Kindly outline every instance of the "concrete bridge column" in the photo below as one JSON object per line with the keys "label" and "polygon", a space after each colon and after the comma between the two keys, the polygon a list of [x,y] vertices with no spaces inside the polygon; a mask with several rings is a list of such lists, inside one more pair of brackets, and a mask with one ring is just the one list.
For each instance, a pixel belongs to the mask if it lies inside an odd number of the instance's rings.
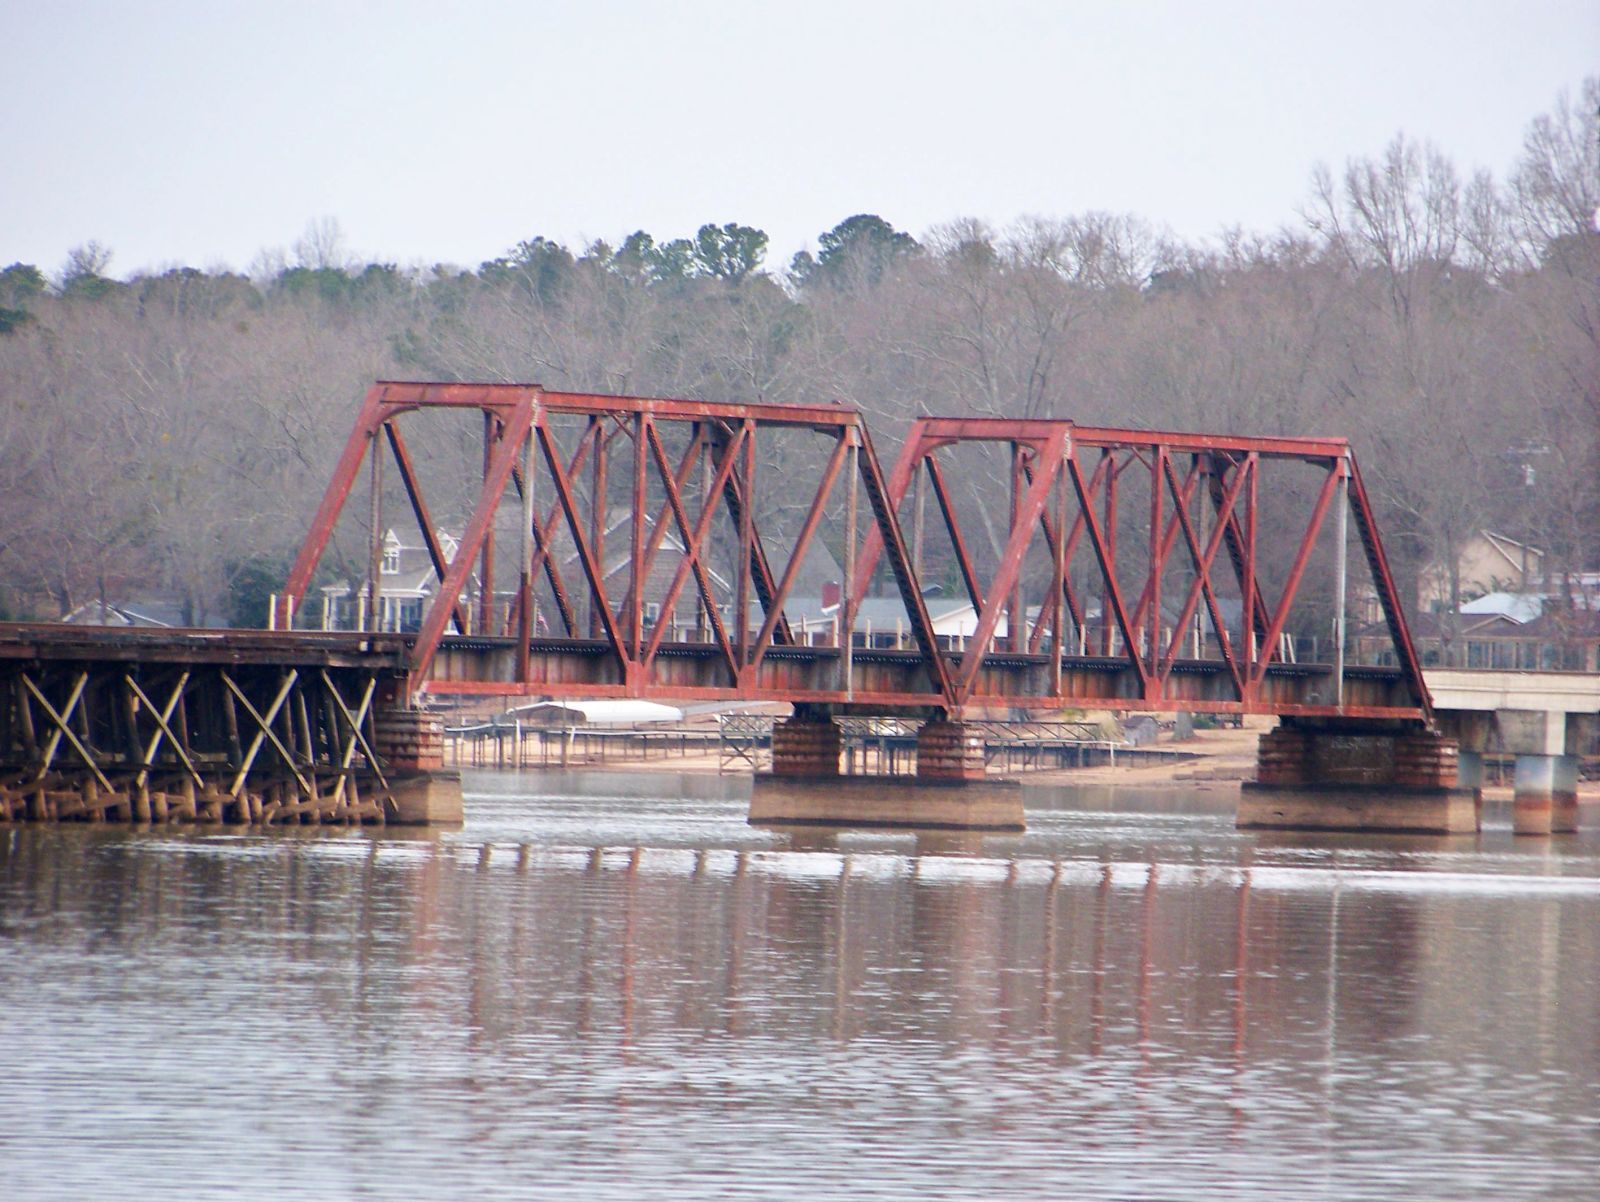
{"label": "concrete bridge column", "polygon": [[790,717],[775,723],[772,735],[772,775],[776,777],[837,777],[840,773],[840,760],[842,745],[840,729],[830,716],[807,713],[797,713]]}
{"label": "concrete bridge column", "polygon": [[1464,790],[1470,790],[1473,795],[1475,808],[1481,821],[1484,773],[1483,753],[1479,751],[1459,750],[1457,754],[1457,786]]}
{"label": "concrete bridge column", "polygon": [[1568,755],[1518,754],[1515,763],[1513,815],[1513,829],[1517,835],[1543,835],[1575,832],[1577,828],[1577,801],[1578,757]]}
{"label": "concrete bridge column", "polygon": [[1577,830],[1577,801],[1578,757],[1567,754],[1569,747],[1582,746],[1585,723],[1584,717],[1559,710],[1522,710],[1502,708],[1494,713],[1501,746],[1516,755],[1513,806],[1513,831],[1519,835],[1546,835]]}

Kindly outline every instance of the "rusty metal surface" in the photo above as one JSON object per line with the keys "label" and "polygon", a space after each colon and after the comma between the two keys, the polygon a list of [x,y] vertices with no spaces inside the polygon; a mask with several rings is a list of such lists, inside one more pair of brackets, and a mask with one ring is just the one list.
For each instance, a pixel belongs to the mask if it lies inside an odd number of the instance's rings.
{"label": "rusty metal surface", "polygon": [[[1430,719],[1429,702],[1369,501],[1347,441],[1336,438],[1266,438],[1080,426],[1062,419],[918,418],[890,471],[883,470],[860,414],[848,407],[726,403],[549,391],[534,385],[378,381],[368,393],[274,614],[275,625],[302,611],[307,589],[367,463],[375,483],[386,460],[421,531],[436,587],[416,633],[94,631],[84,628],[0,627],[0,657],[82,654],[242,662],[375,663],[404,667],[410,695],[618,697],[792,701],[852,710],[1037,711],[1087,704],[1144,710]],[[1377,671],[1291,663],[1282,643],[1326,519],[1346,495],[1399,666]],[[447,556],[403,425],[409,415],[428,409],[481,426],[482,460],[454,490],[476,496],[453,555]],[[960,649],[940,645],[917,566],[925,545],[922,510],[930,497],[950,563],[977,616]],[[820,543],[842,549],[843,592],[830,629],[806,628],[789,612],[804,556]],[[883,563],[907,625],[893,653],[866,646],[857,616]],[[982,537],[963,525],[956,490],[973,486],[949,457],[984,443],[997,467]],[[1266,579],[1260,529],[1269,520],[1298,533],[1288,565]],[[1263,464],[1283,461],[1314,479],[1293,496],[1262,480]],[[380,593],[376,551],[384,517],[375,486],[367,522],[369,592]],[[761,469],[784,430],[815,440],[814,450]],[[505,607],[494,600],[497,526],[502,562],[518,564]],[[520,533],[506,533],[502,503],[521,497]],[[693,636],[676,621],[680,605],[695,615]],[[655,623],[644,615],[648,587],[657,588]],[[1222,603],[1243,607],[1231,629]],[[912,502],[913,538],[901,527]],[[521,560],[505,545],[520,537]]]}
{"label": "rusty metal surface", "polygon": [[[425,536],[438,586],[410,652],[413,690],[430,689],[442,640],[450,630],[465,633],[461,599],[478,564],[478,631],[530,633],[537,577],[541,576],[566,635],[601,637],[612,663],[600,669],[640,695],[654,677],[663,633],[644,634],[643,588],[666,534],[673,534],[683,554],[664,603],[670,614],[693,581],[688,600],[724,655],[727,688],[748,691],[770,649],[795,642],[784,608],[802,562],[838,487],[847,455],[873,503],[876,522],[893,527],[871,452],[853,454],[865,443],[859,413],[846,408],[722,403],[554,392],[535,386],[378,382],[367,396],[273,618],[284,624],[301,604],[366,459],[378,463],[386,448],[396,463],[413,514],[421,527],[431,525],[430,510],[397,424],[406,414],[429,408],[483,415],[482,484],[452,560],[445,564],[435,537]],[[788,429],[809,432],[833,443],[815,483],[786,472],[783,490],[804,489],[811,498],[796,539],[775,541],[754,513],[760,500],[756,468],[767,433]],[[492,608],[494,530],[498,508],[511,487],[555,496],[522,534],[525,564],[504,624]],[[626,578],[618,588],[605,551],[612,485],[621,485],[632,515]],[[718,595],[710,567],[719,521],[737,530],[737,554],[721,579],[735,582],[730,599]],[[541,683],[527,653],[519,651],[512,682],[520,687]],[[631,472],[624,480],[608,449],[613,442],[632,443]],[[586,422],[576,445],[562,445],[561,417]],[[916,628],[937,674],[936,645],[925,615]],[[663,440],[667,430],[686,445],[674,468]],[[383,517],[374,499],[368,534],[375,548]],[[706,488],[692,498],[684,486],[700,465]],[[376,565],[368,573],[368,595],[379,593]],[[910,569],[897,560],[897,576],[911,589]],[[902,554],[896,531],[888,541]]]}
{"label": "rusty metal surface", "polygon": [[[1084,638],[1088,601],[1070,573],[1075,554],[1086,547],[1090,588],[1101,600],[1094,650],[1122,664],[1118,698],[1132,709],[1215,708],[1217,712],[1280,713],[1328,712],[1352,716],[1429,718],[1429,704],[1367,497],[1344,439],[1264,438],[1084,427],[1066,420],[927,417],[914,422],[888,482],[889,506],[897,511],[925,472],[968,598],[980,616],[969,647],[979,653],[954,674],[948,696],[953,709],[992,702],[997,696],[1041,709],[1049,700],[1085,697],[1065,682],[1066,665],[1016,691],[987,667],[989,651],[1021,652],[1025,613],[1020,598],[1022,556],[1040,533],[1053,561],[1052,583],[1024,647],[1072,648],[1072,634]],[[1299,695],[1285,680],[1281,640],[1341,482],[1350,481],[1349,501],[1378,598],[1394,636],[1399,685],[1380,698],[1359,687],[1330,706],[1328,696]],[[994,483],[995,502],[1008,482],[1011,501],[1004,548],[988,580],[975,563],[939,456],[965,444],[985,444],[1010,453],[1009,480]],[[1283,460],[1320,479],[1289,559],[1270,599],[1262,573],[1258,533],[1265,515],[1281,520],[1288,498],[1261,485],[1262,465]],[[1202,603],[1218,646],[1208,671],[1232,680],[1231,696],[1195,698],[1178,667]],[[1143,535],[1118,509],[1120,496],[1142,481],[1150,513]],[[1177,618],[1167,626],[1162,619],[1162,585],[1174,572],[1189,573]],[[882,542],[870,531],[855,576],[858,601],[866,588]],[[1220,601],[1237,594],[1246,618],[1231,634]],[[1008,637],[995,637],[1004,615]]]}

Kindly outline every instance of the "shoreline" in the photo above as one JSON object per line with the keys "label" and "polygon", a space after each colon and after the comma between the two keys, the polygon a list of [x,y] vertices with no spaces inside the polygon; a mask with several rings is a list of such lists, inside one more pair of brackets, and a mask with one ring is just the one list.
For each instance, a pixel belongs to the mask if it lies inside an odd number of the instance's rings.
{"label": "shoreline", "polygon": [[[1165,763],[1049,769],[1009,774],[1024,785],[1117,785],[1142,788],[1200,790],[1233,789],[1255,777],[1258,738],[1273,725],[1272,719],[1246,719],[1244,727],[1195,731],[1191,737],[1180,742],[1166,738],[1142,749],[1181,752],[1192,757]],[[717,752],[681,756],[641,757],[624,755],[570,763],[566,771],[591,770],[628,773],[679,773],[697,775],[753,776],[748,768],[724,771]],[[1508,783],[1484,786],[1484,800],[1511,802],[1514,790]],[[1600,803],[1600,781],[1581,781],[1577,792],[1581,803]],[[470,770],[475,766],[464,762],[459,767]],[[1008,774],[990,773],[997,780]],[[539,771],[531,766],[520,771]]]}

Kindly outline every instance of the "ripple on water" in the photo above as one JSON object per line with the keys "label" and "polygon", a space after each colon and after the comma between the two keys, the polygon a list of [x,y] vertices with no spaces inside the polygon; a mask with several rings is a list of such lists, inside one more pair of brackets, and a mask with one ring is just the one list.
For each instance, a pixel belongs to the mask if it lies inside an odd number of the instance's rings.
{"label": "ripple on water", "polygon": [[6,1105],[3,1196],[160,1198],[903,1197],[1351,1199],[1591,1197],[1600,1173],[1600,939],[1600,848],[1593,834],[1541,847],[1490,832],[1476,840],[1254,839],[1238,835],[1210,797],[1190,808],[1100,797],[1083,812],[1057,796],[1026,835],[984,839],[752,830],[731,782],[613,775],[529,788],[538,778],[472,774],[473,820],[462,832],[134,833],[86,828],[16,829],[0,840],[0,1087]]}

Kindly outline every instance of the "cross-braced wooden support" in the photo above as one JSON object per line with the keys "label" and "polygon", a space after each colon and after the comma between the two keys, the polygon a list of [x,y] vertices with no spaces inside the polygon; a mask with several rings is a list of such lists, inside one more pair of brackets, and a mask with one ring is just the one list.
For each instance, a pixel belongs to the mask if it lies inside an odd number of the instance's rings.
{"label": "cross-braced wooden support", "polygon": [[385,657],[369,651],[334,655],[279,639],[250,653],[203,635],[174,636],[159,644],[110,632],[44,627],[22,630],[28,657],[0,659],[0,821],[56,819],[249,823],[384,822],[390,815],[390,785],[373,740],[373,697],[394,671],[333,660]]}

